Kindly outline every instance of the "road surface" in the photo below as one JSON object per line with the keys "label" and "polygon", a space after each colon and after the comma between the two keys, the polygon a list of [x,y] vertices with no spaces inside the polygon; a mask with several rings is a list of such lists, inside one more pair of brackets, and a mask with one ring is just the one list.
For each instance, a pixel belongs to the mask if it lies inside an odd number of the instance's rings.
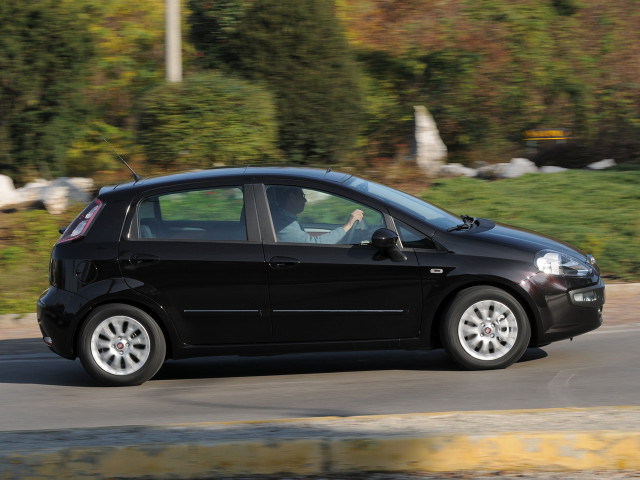
{"label": "road surface", "polygon": [[540,349],[528,349],[522,361],[504,370],[472,372],[460,371],[442,351],[424,352],[380,352],[290,355],[270,357],[221,357],[167,362],[156,378],[139,387],[109,388],[97,385],[85,372],[79,362],[62,359],[49,352],[39,339],[0,339],[0,431],[131,425],[162,425],[180,423],[206,422],[433,412],[637,405],[640,397],[640,325],[631,324],[605,327],[570,341],[559,342]]}

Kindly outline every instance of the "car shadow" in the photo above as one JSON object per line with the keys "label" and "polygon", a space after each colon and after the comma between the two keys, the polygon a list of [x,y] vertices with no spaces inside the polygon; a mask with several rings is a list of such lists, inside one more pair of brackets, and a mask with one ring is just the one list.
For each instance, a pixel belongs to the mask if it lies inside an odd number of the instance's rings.
{"label": "car shadow", "polygon": [[99,385],[84,370],[80,362],[63,359],[54,353],[38,338],[21,338],[15,339],[0,340],[0,384],[25,384],[82,387],[95,387]]}
{"label": "car shadow", "polygon": [[[228,356],[195,358],[176,361],[168,360],[156,375],[153,380],[175,380],[297,375],[347,372],[400,370],[409,371],[463,371],[443,350],[419,351],[376,351],[288,354],[269,356]],[[0,340],[0,384],[32,384],[83,387],[95,387],[100,385],[85,372],[80,362],[67,360],[56,355],[43,345],[41,339],[22,339]],[[537,347],[526,351],[519,363],[527,362],[546,357],[547,353]]]}
{"label": "car shadow", "polygon": [[154,378],[164,380],[210,378],[318,374],[345,372],[387,370],[424,371],[454,371],[459,369],[442,350],[428,352],[418,351],[379,351],[287,354],[264,357],[212,357],[173,361],[167,361]]}
{"label": "car shadow", "polygon": [[[432,351],[379,351],[295,354],[289,354],[266,357],[213,357],[173,361],[167,361],[153,380],[167,380],[261,376],[316,374],[363,371],[386,371],[390,370],[459,372],[464,371],[440,348]],[[546,357],[547,353],[539,348],[529,348],[518,363],[528,362]]]}

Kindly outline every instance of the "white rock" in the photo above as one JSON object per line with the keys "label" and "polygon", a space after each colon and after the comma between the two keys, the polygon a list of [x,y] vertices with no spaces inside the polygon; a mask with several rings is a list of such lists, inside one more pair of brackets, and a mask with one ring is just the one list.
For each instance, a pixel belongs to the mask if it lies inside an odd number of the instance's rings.
{"label": "white rock", "polygon": [[591,164],[586,167],[587,169],[596,170],[602,170],[616,166],[616,163],[614,159],[605,159]]}
{"label": "white rock", "polygon": [[444,175],[460,176],[475,177],[477,176],[477,170],[463,165],[459,163],[452,163],[440,166],[439,174]]}
{"label": "white rock", "polygon": [[417,165],[428,173],[436,173],[444,162],[447,155],[447,148],[441,138],[435,121],[424,106],[414,106],[415,130],[415,137],[417,150],[416,157]]}
{"label": "white rock", "polygon": [[477,177],[485,179],[494,179],[500,177],[502,177],[502,173],[506,170],[509,164],[505,163],[498,163],[494,164],[488,164],[477,169]]}
{"label": "white rock", "polygon": [[93,187],[93,179],[76,177],[72,178],[62,177],[52,181],[48,181],[43,179],[38,179],[25,185],[24,187],[16,190],[18,198],[18,203],[22,205],[31,205],[38,202],[42,202],[47,210],[53,214],[59,214],[63,212],[73,203],[88,203],[91,199],[91,191]]}
{"label": "white rock", "polygon": [[42,199],[42,192],[49,186],[51,182],[44,179],[37,179],[33,181],[26,184],[22,187],[16,190],[19,197],[20,203],[32,203]]}
{"label": "white rock", "polygon": [[16,190],[14,186],[13,180],[9,177],[4,175],[0,175],[0,208],[8,207],[14,205],[17,201],[17,195]]}
{"label": "white rock", "polygon": [[513,158],[499,174],[500,178],[514,178],[519,177],[528,173],[537,173],[538,169],[534,162],[524,158]]}
{"label": "white rock", "polygon": [[541,166],[539,170],[540,173],[557,173],[568,170],[567,168],[555,166]]}

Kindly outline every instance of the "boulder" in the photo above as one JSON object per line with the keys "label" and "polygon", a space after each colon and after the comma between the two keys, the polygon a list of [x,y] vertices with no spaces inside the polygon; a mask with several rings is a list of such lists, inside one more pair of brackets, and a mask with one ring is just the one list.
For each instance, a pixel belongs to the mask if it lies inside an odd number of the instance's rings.
{"label": "boulder", "polygon": [[567,168],[556,166],[543,166],[539,168],[539,172],[542,173],[556,173],[568,170]]}
{"label": "boulder", "polygon": [[602,170],[616,166],[616,163],[614,159],[606,159],[599,161],[591,164],[586,167],[587,169],[594,170]]}
{"label": "boulder", "polygon": [[17,201],[17,195],[16,190],[14,186],[13,180],[9,177],[4,175],[0,175],[0,208],[8,208],[13,206]]}
{"label": "boulder", "polygon": [[432,174],[437,173],[444,162],[447,155],[447,148],[441,138],[436,124],[432,117],[424,106],[414,106],[415,129],[416,151],[416,164],[427,173]]}
{"label": "boulder", "polygon": [[38,179],[25,185],[24,187],[16,190],[17,196],[18,204],[22,206],[27,206],[41,204],[52,214],[59,214],[64,212],[72,203],[80,203],[87,204],[91,199],[91,194],[94,184],[92,179],[76,177],[72,178],[62,177],[52,181],[48,181],[43,179]]}
{"label": "boulder", "polygon": [[502,172],[504,172],[509,164],[505,163],[498,163],[494,164],[489,164],[479,167],[477,171],[477,177],[484,179],[492,179],[501,178]]}
{"label": "boulder", "polygon": [[458,176],[477,177],[477,170],[463,165],[459,163],[452,163],[450,164],[446,164],[441,166],[439,172],[440,175]]}
{"label": "boulder", "polygon": [[528,173],[537,173],[538,169],[534,162],[524,158],[512,158],[506,166],[498,175],[502,178],[514,178],[519,177]]}

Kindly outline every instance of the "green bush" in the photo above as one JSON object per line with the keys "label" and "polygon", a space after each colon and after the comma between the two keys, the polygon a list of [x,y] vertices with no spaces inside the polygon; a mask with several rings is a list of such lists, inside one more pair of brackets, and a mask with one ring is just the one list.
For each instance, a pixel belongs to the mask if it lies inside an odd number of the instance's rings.
{"label": "green bush", "polygon": [[339,160],[350,154],[355,146],[362,118],[362,108],[359,73],[340,23],[335,16],[332,0],[257,0],[244,15],[230,37],[223,55],[230,67],[251,79],[264,81],[274,93],[277,105],[279,132],[279,146],[286,154],[289,161],[296,163],[315,163]]}
{"label": "green bush", "polygon": [[19,180],[24,180],[32,169],[43,175],[62,173],[61,165],[68,146],[73,139],[77,130],[86,122],[92,107],[83,94],[88,82],[88,74],[93,53],[93,40],[88,19],[77,2],[53,0],[33,0],[28,2],[0,1],[0,29],[2,36],[0,43],[0,173],[8,174]]}
{"label": "green bush", "polygon": [[277,127],[273,98],[262,86],[213,72],[187,78],[184,82],[163,85],[154,90],[146,97],[139,132],[139,140],[146,153],[149,162],[164,168],[206,168],[218,165],[235,165],[276,160],[280,156],[276,147]]}

